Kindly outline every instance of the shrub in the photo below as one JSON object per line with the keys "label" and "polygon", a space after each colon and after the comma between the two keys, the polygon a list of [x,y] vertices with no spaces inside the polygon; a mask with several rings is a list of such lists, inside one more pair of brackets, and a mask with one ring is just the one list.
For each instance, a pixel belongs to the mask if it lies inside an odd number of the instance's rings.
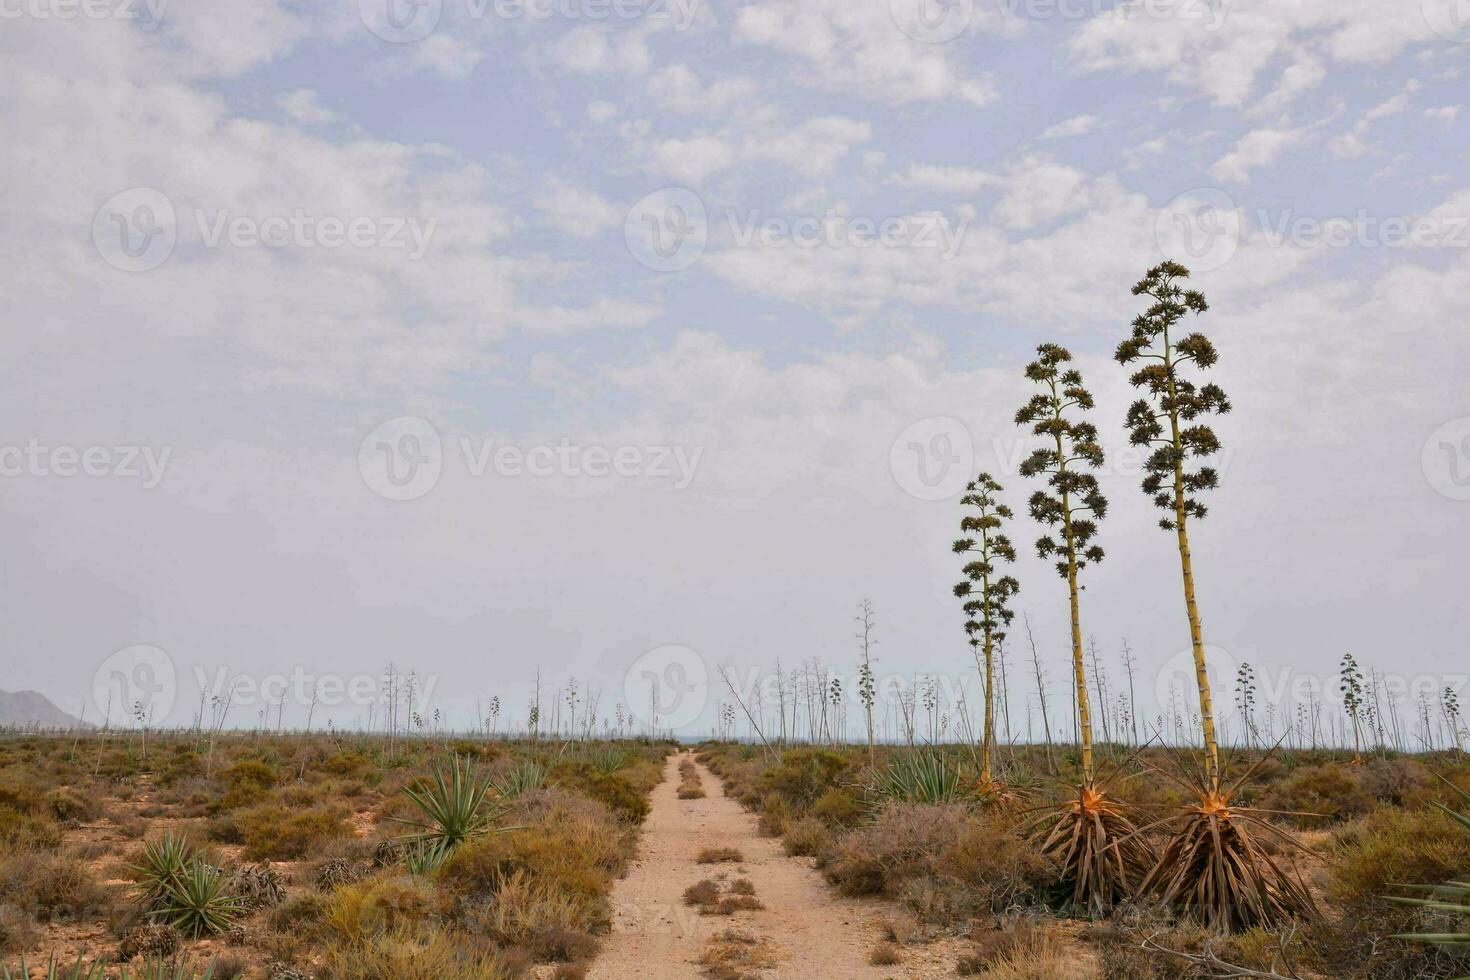
{"label": "shrub", "polygon": [[830,845],[831,835],[826,824],[816,817],[807,816],[799,819],[787,825],[782,843],[786,854],[794,856],[817,856]]}
{"label": "shrub", "polygon": [[587,958],[596,951],[596,941],[588,934],[594,923],[585,902],[521,871],[517,871],[502,881],[492,900],[472,921],[473,925],[499,942],[528,949],[538,961],[567,961]]}
{"label": "shrub", "polygon": [[513,954],[470,942],[466,938],[436,930],[419,930],[376,935],[362,944],[330,948],[322,971],[324,980],[515,980],[523,974],[524,966]]}
{"label": "shrub", "polygon": [[728,847],[702,849],[695,861],[700,864],[729,863],[737,863],[744,860],[743,854],[737,849]]}
{"label": "shrub", "polygon": [[40,938],[40,931],[32,917],[14,904],[0,904],[0,954],[26,950],[32,948]]}
{"label": "shrub", "polygon": [[11,904],[42,920],[62,919],[68,920],[104,911],[109,905],[110,892],[103,887],[86,865],[76,860],[45,852],[23,852],[0,860],[0,903]]}
{"label": "shrub", "polygon": [[902,960],[902,956],[898,947],[892,943],[882,942],[873,948],[869,955],[869,963],[876,966],[887,966],[899,964]]}
{"label": "shrub", "polygon": [[1415,811],[1381,810],[1334,833],[1331,849],[1334,860],[1327,894],[1335,902],[1358,908],[1382,908],[1379,897],[1399,882],[1438,882],[1460,877],[1470,865],[1470,835],[1442,812],[1427,809]]}
{"label": "shrub", "polygon": [[1322,815],[1317,817],[1309,816],[1285,815],[1282,819],[1304,826],[1319,825],[1326,819],[1345,820],[1367,813],[1374,808],[1374,799],[1357,770],[1341,764],[1330,763],[1299,768],[1273,786],[1262,798],[1261,807],[1270,810],[1299,812]]}
{"label": "shrub", "polygon": [[244,845],[246,858],[255,861],[269,860],[278,861],[299,860],[325,844],[354,836],[353,829],[344,822],[339,811],[333,808],[293,809],[276,804],[267,804],[236,812],[232,819],[240,843]]}
{"label": "shrub", "polygon": [[764,790],[779,796],[799,811],[804,811],[825,792],[836,787],[847,768],[847,760],[837,753],[818,749],[798,749],[785,752],[780,762],[766,769],[760,776]]}
{"label": "shrub", "polygon": [[55,819],[46,814],[21,811],[9,804],[0,803],[0,850],[18,851],[32,849],[54,849],[62,843],[62,831]]}
{"label": "shrub", "polygon": [[326,925],[348,943],[363,944],[378,936],[415,927],[434,920],[443,911],[437,895],[431,886],[418,879],[406,876],[373,878],[340,888],[327,901],[324,919]]}
{"label": "shrub", "polygon": [[833,788],[827,791],[817,798],[809,810],[809,815],[830,825],[841,827],[850,827],[862,821],[868,815],[868,808],[848,791]]}

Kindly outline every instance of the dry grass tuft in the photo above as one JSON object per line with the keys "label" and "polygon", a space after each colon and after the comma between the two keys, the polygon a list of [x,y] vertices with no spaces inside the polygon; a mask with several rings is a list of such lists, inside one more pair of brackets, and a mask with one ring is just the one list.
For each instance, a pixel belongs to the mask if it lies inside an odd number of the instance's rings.
{"label": "dry grass tuft", "polygon": [[722,847],[718,848],[707,848],[701,851],[695,861],[700,864],[731,863],[738,863],[744,860],[743,854],[737,849],[729,847]]}

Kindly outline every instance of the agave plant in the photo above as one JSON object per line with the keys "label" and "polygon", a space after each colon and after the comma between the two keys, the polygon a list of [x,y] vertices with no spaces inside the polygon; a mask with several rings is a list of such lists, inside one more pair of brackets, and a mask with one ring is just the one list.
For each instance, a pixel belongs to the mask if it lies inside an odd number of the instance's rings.
{"label": "agave plant", "polygon": [[213,980],[215,970],[212,964],[202,972],[197,972],[187,960],[168,960],[161,958],[148,961],[139,972],[132,972],[126,967],[114,970],[106,964],[84,964],[80,953],[77,960],[69,966],[63,966],[53,955],[43,968],[45,972],[35,973],[23,954],[19,966],[12,970],[8,965],[0,964],[0,980],[33,980],[37,977],[47,980],[138,980]]}
{"label": "agave plant", "polygon": [[492,788],[496,795],[505,800],[515,799],[529,792],[544,788],[550,784],[548,770],[535,760],[526,759],[522,761],[492,782]]}
{"label": "agave plant", "polygon": [[586,762],[603,775],[611,775],[624,767],[630,758],[630,754],[627,750],[611,746],[589,747],[584,754]]}
{"label": "agave plant", "polygon": [[393,818],[398,821],[417,831],[399,838],[406,846],[422,842],[442,849],[446,854],[463,843],[486,833],[508,809],[503,793],[494,781],[475,772],[468,762],[455,755],[449,765],[435,764],[431,778],[425,786],[405,788],[405,792],[420,813],[413,818]]}
{"label": "agave plant", "polygon": [[1109,796],[1103,784],[1085,779],[1077,788],[1075,797],[1059,806],[1048,807],[1032,824],[1030,838],[1040,851],[1057,865],[1060,880],[1072,886],[1071,905],[1075,914],[1105,915],[1122,901],[1134,896],[1136,887],[1153,863],[1153,854],[1142,834],[1129,818],[1126,807]]}
{"label": "agave plant", "polygon": [[217,935],[228,931],[235,919],[246,911],[245,903],[227,891],[227,880],[220,870],[196,858],[182,878],[169,884],[160,907],[149,914],[154,920],[167,922],[183,935],[196,938],[207,935]]}
{"label": "agave plant", "polygon": [[[1389,901],[1399,904],[1470,917],[1470,880],[1455,880],[1439,885],[1401,884],[1394,886],[1403,891],[1415,892],[1422,897],[1389,896]],[[1442,946],[1470,944],[1470,932],[1463,929],[1459,932],[1397,934],[1393,938]],[[1460,813],[1435,800],[1434,805],[1470,832],[1470,812]],[[1470,793],[1444,780],[1463,800],[1470,804]]]}
{"label": "agave plant", "polygon": [[962,772],[940,751],[929,749],[902,754],[886,767],[877,771],[873,791],[874,795],[880,799],[916,803],[945,803],[957,801],[965,796],[967,788]]}
{"label": "agave plant", "polygon": [[1268,927],[1297,918],[1314,918],[1318,912],[1310,892],[1294,868],[1284,865],[1252,834],[1253,830],[1285,847],[1271,850],[1307,850],[1302,842],[1263,817],[1282,812],[1235,805],[1233,799],[1241,788],[1272,755],[1268,752],[1233,783],[1225,783],[1225,768],[1178,776],[1156,769],[1158,773],[1177,782],[1193,793],[1197,800],[1145,828],[1165,827],[1172,833],[1139,890],[1156,895],[1164,904],[1213,928],[1241,931],[1255,927]]}
{"label": "agave plant", "polygon": [[164,906],[171,886],[183,880],[200,857],[193,844],[186,838],[170,829],[166,831],[161,839],[145,842],[142,863],[131,868],[138,876],[137,887],[145,910],[152,911],[160,909]]}

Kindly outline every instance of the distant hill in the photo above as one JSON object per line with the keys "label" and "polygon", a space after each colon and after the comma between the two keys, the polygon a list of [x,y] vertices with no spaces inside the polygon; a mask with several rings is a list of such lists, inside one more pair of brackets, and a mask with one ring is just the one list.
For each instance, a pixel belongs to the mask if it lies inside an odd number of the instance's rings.
{"label": "distant hill", "polygon": [[32,726],[69,728],[78,725],[80,721],[59,708],[43,695],[34,691],[9,692],[0,690],[0,726]]}

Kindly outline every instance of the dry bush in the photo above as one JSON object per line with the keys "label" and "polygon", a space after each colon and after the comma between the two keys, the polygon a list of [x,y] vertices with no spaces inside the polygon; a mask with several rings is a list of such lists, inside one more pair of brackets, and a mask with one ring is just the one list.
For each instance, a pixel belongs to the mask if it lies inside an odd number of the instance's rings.
{"label": "dry bush", "polygon": [[815,800],[808,811],[808,815],[834,827],[849,827],[857,825],[869,814],[869,808],[848,790],[837,788],[828,790]]}
{"label": "dry bush", "polygon": [[527,965],[522,957],[458,936],[435,930],[380,934],[361,944],[329,948],[320,975],[321,980],[516,980],[525,975]]}
{"label": "dry bush", "polygon": [[963,976],[983,976],[991,980],[1094,980],[1099,976],[1096,966],[1090,959],[1081,957],[1074,948],[1069,949],[1055,928],[1038,928],[1021,931],[1007,948],[967,955],[957,965],[957,972]]}
{"label": "dry bush", "polygon": [[409,876],[371,878],[336,890],[327,901],[324,920],[334,934],[349,943],[360,944],[380,935],[418,926],[435,920],[445,911],[437,893],[428,882]]}
{"label": "dry bush", "polygon": [[0,954],[5,954],[24,951],[34,948],[40,936],[40,930],[32,917],[15,904],[5,903],[0,905]]}
{"label": "dry bush", "polygon": [[[1321,826],[1332,821],[1341,821],[1366,814],[1374,808],[1375,800],[1358,769],[1339,763],[1299,767],[1273,785],[1262,797],[1259,806],[1263,809],[1288,812],[1279,818],[1302,827]],[[1318,816],[1299,816],[1300,812]]]}
{"label": "dry bush", "polygon": [[769,837],[781,836],[788,832],[790,826],[795,819],[790,806],[783,798],[775,794],[768,794],[763,797],[758,797],[752,805],[757,806],[760,812],[757,827],[760,834]]}
{"label": "dry bush", "polygon": [[337,808],[321,807],[310,809],[297,809],[278,804],[267,804],[238,811],[211,826],[211,833],[221,842],[243,844],[246,859],[254,861],[292,861],[304,858],[333,842],[352,837],[354,833]]}
{"label": "dry bush", "polygon": [[868,956],[869,963],[876,966],[886,966],[899,964],[902,960],[901,952],[898,946],[888,942],[883,942],[874,947]]}
{"label": "dry bush", "polygon": [[1330,848],[1332,860],[1328,895],[1335,903],[1362,908],[1387,909],[1379,900],[1395,882],[1434,883],[1463,876],[1470,865],[1470,835],[1439,810],[1380,810],[1335,832]]}
{"label": "dry bush", "polygon": [[683,896],[684,904],[692,906],[712,905],[718,902],[720,895],[720,888],[718,883],[711,879],[704,879],[685,889]]}
{"label": "dry bush", "polygon": [[725,847],[703,849],[696,858],[696,862],[700,864],[731,863],[738,863],[744,860],[743,854],[737,848]]}
{"label": "dry bush", "polygon": [[900,899],[924,921],[951,925],[977,913],[1025,900],[1046,885],[1053,873],[1045,861],[1022,839],[1008,819],[973,813],[960,805],[891,805],[881,811],[873,823],[838,838],[824,856],[826,874],[845,895],[882,894]]}
{"label": "dry bush", "polygon": [[812,816],[806,816],[798,819],[786,825],[782,842],[783,848],[789,856],[818,856],[831,845],[831,834],[826,823]]}
{"label": "dry bush", "polygon": [[602,805],[557,788],[530,792],[518,799],[505,821],[517,829],[490,835],[457,848],[439,873],[441,881],[457,896],[473,901],[486,899],[498,890],[502,882],[519,870],[548,881],[564,892],[590,902],[605,898],[614,877],[622,871],[632,852],[633,834]]}
{"label": "dry bush", "polygon": [[699,959],[706,975],[714,980],[756,980],[762,972],[775,966],[780,961],[775,947],[768,941],[743,930],[727,929],[712,937]]}
{"label": "dry bush", "polygon": [[559,890],[549,883],[522,872],[516,872],[503,881],[490,902],[473,913],[466,921],[472,931],[486,935],[500,943],[525,948],[537,961],[570,961],[588,958],[596,952],[598,942],[589,934],[595,921],[586,902]]}
{"label": "dry bush", "polygon": [[730,893],[738,895],[755,895],[755,885],[747,878],[739,878],[730,884],[729,889]]}
{"label": "dry bush", "polygon": [[101,914],[111,908],[113,892],[102,885],[91,870],[82,862],[47,852],[22,852],[0,860],[0,904],[11,904],[42,920],[72,920],[85,916]]}

